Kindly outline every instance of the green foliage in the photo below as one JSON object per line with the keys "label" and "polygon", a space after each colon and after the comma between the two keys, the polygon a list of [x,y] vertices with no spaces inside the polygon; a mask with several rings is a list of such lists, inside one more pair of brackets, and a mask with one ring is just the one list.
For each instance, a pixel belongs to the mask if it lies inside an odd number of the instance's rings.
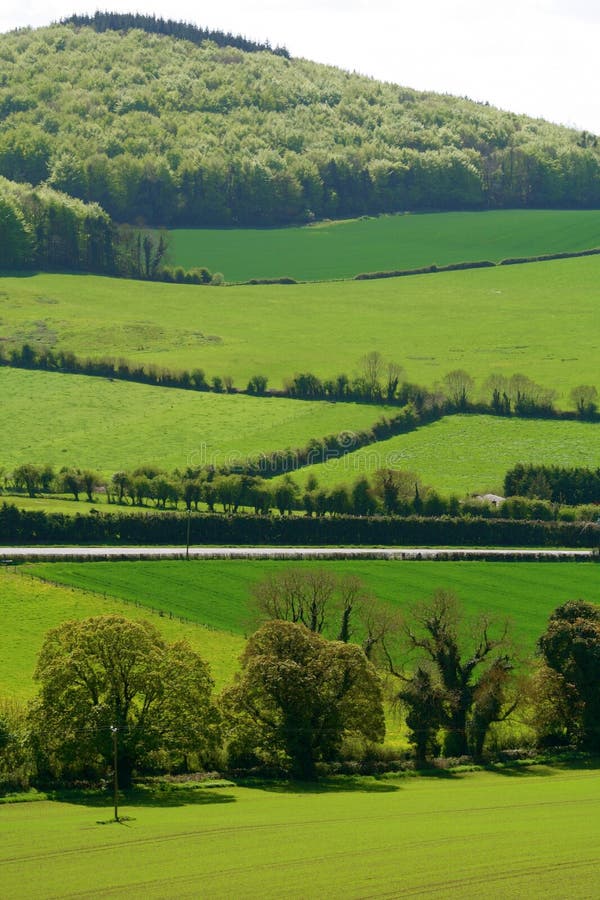
{"label": "green foliage", "polygon": [[110,272],[114,272],[114,247],[112,223],[104,211],[95,203],[85,203],[45,185],[35,188],[28,184],[18,184],[0,176],[0,270],[39,267],[45,269],[65,269]]}
{"label": "green foliage", "polygon": [[596,470],[586,467],[570,467],[533,464],[527,465],[519,464],[507,472],[504,479],[504,489],[507,496],[516,496],[542,499],[570,505],[585,504],[600,504],[600,466]]}
{"label": "green foliage", "polygon": [[256,52],[267,51],[289,58],[287,51],[279,47],[273,50],[268,42],[264,44],[253,42],[240,36],[209,29],[204,29],[183,21],[165,20],[152,15],[115,13],[96,11],[93,16],[83,15],[73,15],[61,20],[61,24],[79,27],[92,27],[96,32],[115,31],[128,31],[132,29],[138,29],[151,34],[165,35],[200,45],[208,41],[222,47],[234,47],[245,52]]}
{"label": "green foliage", "polygon": [[[0,174],[37,184],[49,180],[54,187],[97,202],[118,221],[206,225],[271,224],[411,209],[475,209],[489,207],[598,207],[600,155],[594,138],[583,140],[578,132],[446,95],[421,93],[273,52],[243,52],[231,43],[253,51],[260,49],[230,36],[216,36],[222,47],[209,40],[210,34],[186,25],[142,17],[101,14],[94,20],[76,17],[76,23],[1,35],[3,80],[0,95],[3,129],[0,141]],[[126,32],[110,30],[125,22]]]}
{"label": "green foliage", "polygon": [[0,195],[0,270],[28,268],[32,261],[33,253],[31,231],[24,218],[22,209],[14,199],[8,195]]}
{"label": "green foliage", "polygon": [[413,608],[404,625],[404,640],[409,652],[417,657],[410,658],[415,670],[409,675],[403,674],[387,645],[386,654],[390,670],[400,681],[399,698],[409,709],[407,720],[418,761],[423,763],[433,749],[436,735],[442,728],[445,732],[444,755],[455,757],[469,754],[481,759],[487,734],[492,723],[506,719],[517,705],[517,698],[507,699],[511,692],[511,673],[514,667],[514,654],[508,649],[507,626],[494,629],[489,615],[466,626],[461,622],[462,612],[455,595],[439,589],[431,599]]}
{"label": "green foliage", "polygon": [[183,642],[167,646],[154,626],[115,616],[102,616],[78,621],[66,622],[48,633],[42,647],[34,677],[40,684],[40,692],[33,705],[30,715],[38,755],[58,773],[77,773],[88,769],[106,771],[111,765],[113,757],[113,728],[117,733],[117,753],[120,782],[125,787],[130,785],[133,772],[153,751],[164,750],[180,756],[192,752],[201,754],[214,747],[218,738],[218,716],[209,698],[213,684],[206,663]]}
{"label": "green foliage", "polygon": [[375,670],[357,646],[338,642],[329,642],[303,625],[281,621],[269,621],[249,639],[241,661],[242,671],[234,686],[225,692],[223,702],[227,716],[232,722],[232,744],[230,752],[233,756],[251,752],[271,763],[277,760],[277,752],[285,754],[293,776],[302,779],[315,779],[317,761],[334,759],[339,752],[344,734],[356,734],[372,741],[382,741],[385,733],[381,685]]}
{"label": "green foliage", "polygon": [[571,600],[556,609],[549,618],[548,627],[539,640],[539,649],[545,664],[551,671],[547,689],[550,696],[556,693],[560,699],[556,705],[565,714],[560,726],[578,745],[597,753],[600,749],[600,611],[595,604],[582,600]]}

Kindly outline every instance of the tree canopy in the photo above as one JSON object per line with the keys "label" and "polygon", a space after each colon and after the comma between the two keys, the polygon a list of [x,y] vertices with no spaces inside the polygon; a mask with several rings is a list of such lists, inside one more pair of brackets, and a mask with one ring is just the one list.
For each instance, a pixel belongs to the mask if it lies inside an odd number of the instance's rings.
{"label": "tree canopy", "polygon": [[30,714],[39,751],[51,769],[59,772],[104,771],[112,765],[114,728],[117,734],[119,779],[123,787],[130,783],[134,768],[154,751],[162,750],[180,757],[186,754],[208,752],[215,746],[219,735],[219,716],[211,701],[212,682],[207,664],[184,642],[167,645],[153,626],[146,622],[134,622],[116,615],[94,617],[78,622],[66,622],[48,632],[40,653],[34,678],[40,683],[40,691]]}
{"label": "tree canopy", "polygon": [[557,608],[550,617],[546,631],[540,638],[538,644],[542,659],[552,675],[546,682],[549,693],[558,695],[555,707],[563,710],[564,716],[559,725],[566,733],[568,738],[594,752],[600,751],[600,607],[583,600],[572,600]]}
{"label": "tree canopy", "polygon": [[335,759],[345,735],[354,734],[371,741],[383,741],[385,730],[381,685],[377,673],[358,646],[328,640],[303,625],[290,622],[273,620],[262,626],[249,640],[241,660],[242,671],[233,687],[226,691],[224,699],[227,716],[232,724],[232,742],[239,752],[254,753],[257,757],[289,765],[293,776],[303,779],[315,779],[317,761]]}
{"label": "tree canopy", "polygon": [[499,110],[464,98],[416,91],[274,52],[188,26],[147,17],[107,15],[73,18],[70,23],[0,35],[0,119],[0,174],[14,181],[47,185],[81,200],[98,202],[115,221],[172,225],[262,225],[405,210],[475,209],[493,207],[598,207],[600,203],[600,150],[596,136]]}

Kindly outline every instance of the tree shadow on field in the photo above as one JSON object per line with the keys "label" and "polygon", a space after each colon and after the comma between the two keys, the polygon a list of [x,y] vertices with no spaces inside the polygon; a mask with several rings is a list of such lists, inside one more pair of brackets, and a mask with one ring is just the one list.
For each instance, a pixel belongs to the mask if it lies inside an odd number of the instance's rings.
{"label": "tree shadow on field", "polygon": [[[119,807],[147,807],[170,808],[192,805],[205,805],[231,803],[236,801],[235,796],[220,789],[212,789],[197,785],[160,785],[149,787],[135,787],[128,790],[119,792]],[[47,793],[50,800],[60,802],[97,808],[112,808],[114,801],[113,792],[100,789],[94,790],[72,790],[65,789]]]}
{"label": "tree shadow on field", "polygon": [[485,767],[485,771],[504,777],[513,778],[530,777],[550,777],[559,774],[559,769],[544,763],[539,764],[531,763],[527,765],[507,764],[509,765],[490,765]]}
{"label": "tree shadow on field", "polygon": [[581,755],[571,757],[551,757],[527,763],[516,764],[510,764],[503,766],[490,766],[489,770],[498,774],[508,776],[534,776],[545,777],[557,775],[566,771],[600,771],[600,758],[596,756]]}
{"label": "tree shadow on field", "polygon": [[385,793],[396,792],[400,790],[400,785],[372,776],[341,776],[323,778],[316,781],[307,782],[299,781],[272,781],[258,780],[238,782],[238,784],[274,793],[305,794],[350,793]]}

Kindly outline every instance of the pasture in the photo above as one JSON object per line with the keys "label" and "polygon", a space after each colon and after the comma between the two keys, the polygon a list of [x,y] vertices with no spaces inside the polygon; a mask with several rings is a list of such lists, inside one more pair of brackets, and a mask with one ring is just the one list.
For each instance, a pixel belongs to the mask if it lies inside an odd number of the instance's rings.
{"label": "pasture", "polygon": [[297,372],[312,371],[323,378],[356,371],[359,358],[374,349],[405,367],[408,380],[431,386],[452,369],[465,368],[480,384],[491,372],[522,373],[547,387],[557,389],[561,405],[567,404],[571,387],[595,380],[594,360],[600,352],[597,293],[600,276],[600,256],[540,263],[363,282],[293,285],[218,287],[171,285],[88,276],[42,275],[0,279],[0,336],[5,347],[26,342],[70,350],[81,356],[113,356],[174,368],[204,368],[208,375],[231,375],[236,385],[244,387],[251,376],[265,373],[272,388]]}
{"label": "pasture", "polygon": [[379,468],[391,468],[415,472],[425,484],[433,487],[443,495],[454,493],[462,497],[468,493],[487,492],[502,494],[504,474],[517,463],[536,463],[549,465],[595,467],[600,466],[600,425],[596,423],[502,418],[484,415],[454,415],[424,426],[415,431],[364,447],[339,459],[332,459],[294,472],[294,480],[303,488],[310,476],[316,477],[320,487],[330,488],[341,483],[351,484],[360,476],[371,474]]}
{"label": "pasture", "polygon": [[[416,601],[424,599],[440,588],[451,590],[459,597],[467,617],[488,614],[498,621],[511,620],[515,641],[528,654],[533,652],[536,640],[545,628],[549,614],[558,605],[576,597],[600,602],[598,568],[595,564],[558,562],[532,563],[417,561],[348,560],[299,563],[303,569],[322,570],[339,575],[355,575],[363,581],[368,591],[384,603],[401,611]],[[252,586],[273,573],[280,572],[295,564],[282,561],[209,560],[165,561],[155,562],[36,563],[24,567],[25,572],[79,590],[90,591],[171,613],[217,630],[240,635],[251,633],[256,621],[250,601]]]}
{"label": "pasture", "polygon": [[182,785],[159,791],[139,789],[119,807],[126,822],[111,825],[110,797],[62,794],[58,800],[4,805],[0,810],[3,839],[0,849],[0,876],[5,894],[13,898],[96,897],[102,895],[131,898],[198,897],[276,898],[305,896],[340,898],[431,896],[462,898],[476,897],[587,898],[594,894],[600,860],[595,822],[600,812],[600,780],[595,769],[560,769],[540,765],[525,769],[507,768],[492,772],[446,774],[446,778],[340,778],[312,786],[277,784],[251,788],[225,782]]}
{"label": "pasture", "polygon": [[90,377],[2,368],[0,374],[3,414],[11,429],[4,428],[0,445],[0,465],[10,468],[22,462],[51,463],[58,467],[74,465],[109,473],[151,462],[168,469],[212,464],[222,465],[234,460],[288,447],[304,446],[311,438],[342,431],[371,427],[385,409],[364,405],[311,402],[186,391]]}
{"label": "pasture", "polygon": [[212,675],[219,688],[229,682],[243,647],[243,640],[241,636],[187,622],[182,623],[165,615],[161,616],[151,611],[146,597],[145,609],[108,594],[105,598],[102,592],[92,593],[77,588],[53,585],[36,578],[31,578],[18,571],[3,569],[0,573],[0,595],[2,599],[3,628],[0,633],[0,694],[25,699],[31,696],[35,687],[32,677],[44,636],[48,630],[70,620],[79,620],[91,616],[114,613],[133,619],[146,619],[152,622],[169,642],[185,639],[210,663]]}
{"label": "pasture", "polygon": [[327,222],[297,227],[253,229],[177,229],[169,232],[169,257],[171,264],[185,267],[206,266],[211,272],[221,271],[229,282],[239,282],[254,278],[292,277],[300,281],[347,279],[364,272],[418,268],[432,264],[443,265],[465,261],[490,260],[496,263],[506,258],[535,256],[564,251],[576,251],[600,246],[600,210],[565,211],[549,210],[495,210],[483,212],[453,212],[434,214],[400,214]]}

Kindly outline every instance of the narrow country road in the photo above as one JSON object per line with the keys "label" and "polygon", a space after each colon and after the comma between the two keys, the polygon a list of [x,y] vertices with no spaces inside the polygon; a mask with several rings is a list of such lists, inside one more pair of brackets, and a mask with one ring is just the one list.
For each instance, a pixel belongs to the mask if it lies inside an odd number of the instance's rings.
{"label": "narrow country road", "polygon": [[190,547],[188,552],[184,546],[176,547],[113,546],[105,547],[58,546],[54,547],[0,547],[0,565],[28,561],[77,561],[183,559],[287,559],[292,560],[315,559],[326,560],[347,559],[429,560],[546,561],[585,561],[598,560],[598,552],[590,550],[444,548],[381,548],[297,547]]}

